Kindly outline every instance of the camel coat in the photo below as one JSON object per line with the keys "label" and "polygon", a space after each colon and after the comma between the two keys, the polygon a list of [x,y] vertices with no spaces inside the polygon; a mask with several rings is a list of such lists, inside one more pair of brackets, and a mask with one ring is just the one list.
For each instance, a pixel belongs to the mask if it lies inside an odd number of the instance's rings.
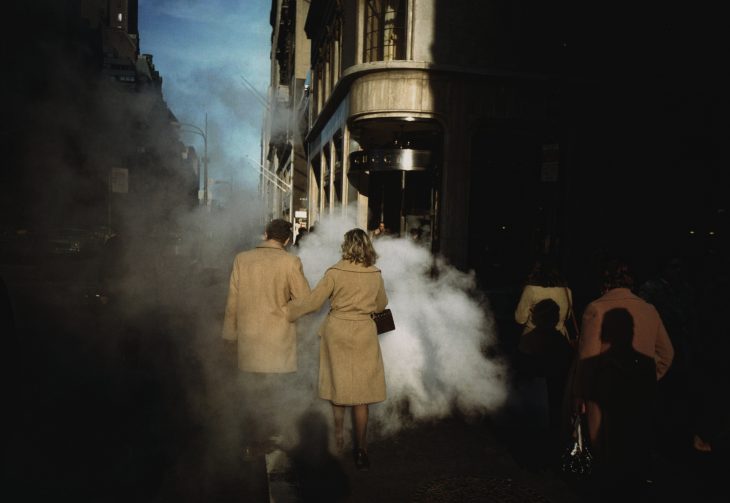
{"label": "camel coat", "polygon": [[[624,308],[632,315],[634,322],[634,335],[632,345],[635,350],[651,358],[655,364],[656,380],[660,379],[666,374],[673,360],[674,351],[663,323],[655,307],[634,294],[628,288],[616,288],[610,290],[587,306],[583,314],[579,344],[579,362],[574,390],[580,398],[591,384],[585,374],[583,361],[606,352],[610,346],[601,340],[602,325],[604,314],[613,308]],[[597,442],[602,422],[602,412],[598,404],[592,401],[587,401],[586,406],[589,434],[592,441]]]}
{"label": "camel coat", "polygon": [[568,332],[566,326],[566,321],[572,313],[572,293],[569,287],[545,287],[534,285],[526,285],[523,290],[515,312],[515,319],[518,324],[524,325],[523,334],[532,331],[535,327],[531,317],[531,310],[534,305],[545,299],[550,299],[556,302],[559,307],[559,320],[555,328],[568,338]]}
{"label": "camel coat", "polygon": [[384,310],[388,302],[380,269],[373,266],[367,267],[342,260],[328,269],[321,280],[308,297],[290,302],[288,306],[288,319],[292,321],[307,313],[317,310],[330,298],[330,311],[319,331],[320,341],[319,397],[340,405],[350,405],[374,403],[386,400],[386,391],[383,361],[375,325],[369,314]]}
{"label": "camel coat", "polygon": [[223,337],[228,340],[237,340],[239,370],[250,372],[283,373],[297,371],[296,326],[287,320],[285,308],[289,300],[303,298],[311,291],[303,273],[301,260],[276,244],[264,242],[254,249],[238,254],[235,258],[231,274],[223,327]]}
{"label": "camel coat", "polygon": [[670,367],[675,353],[663,323],[655,307],[634,294],[628,288],[616,288],[610,290],[601,297],[595,300],[588,305],[583,314],[579,347],[579,356],[581,360],[603,353],[608,349],[608,344],[601,342],[601,332],[603,317],[606,312],[615,308],[626,308],[634,319],[634,332],[633,345],[634,349],[654,359],[656,366],[656,373],[657,379],[661,379]]}

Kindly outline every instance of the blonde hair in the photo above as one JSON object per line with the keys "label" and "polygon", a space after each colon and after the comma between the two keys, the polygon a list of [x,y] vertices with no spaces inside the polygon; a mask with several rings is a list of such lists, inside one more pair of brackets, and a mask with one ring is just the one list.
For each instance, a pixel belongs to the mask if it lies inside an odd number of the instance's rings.
{"label": "blonde hair", "polygon": [[373,248],[371,240],[366,232],[359,228],[355,228],[346,232],[344,236],[344,240],[341,247],[342,255],[342,259],[355,263],[359,263],[368,266],[374,265],[377,259],[377,254]]}

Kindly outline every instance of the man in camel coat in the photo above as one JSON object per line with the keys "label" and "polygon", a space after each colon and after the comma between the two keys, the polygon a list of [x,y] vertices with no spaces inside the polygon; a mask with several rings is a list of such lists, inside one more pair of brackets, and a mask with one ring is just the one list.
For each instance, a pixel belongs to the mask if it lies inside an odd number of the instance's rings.
{"label": "man in camel coat", "polygon": [[285,250],[292,237],[290,222],[276,218],[267,225],[263,241],[254,249],[239,253],[235,258],[231,273],[222,334],[225,340],[236,343],[243,396],[239,405],[242,409],[244,433],[250,443],[266,443],[267,434],[272,433],[280,410],[285,406],[281,397],[283,390],[287,388],[297,369],[296,325],[288,321],[285,310],[287,303],[305,296],[311,291],[303,272],[301,260]]}
{"label": "man in camel coat", "polygon": [[[628,455],[619,449],[616,437],[625,441],[626,435],[617,434],[622,424],[622,411],[629,409],[633,427],[628,433],[645,432],[650,436],[656,382],[663,378],[672,364],[675,351],[656,308],[630,291],[634,284],[633,277],[625,263],[618,259],[607,262],[604,272],[604,294],[589,304],[583,313],[578,352],[579,356],[575,386],[575,391],[586,413],[589,437],[598,461],[602,465],[601,487],[620,492],[626,490],[628,481],[636,479],[642,482],[648,477],[653,438],[643,438]],[[624,316],[628,321],[620,326],[626,325],[626,344],[634,353],[611,347],[611,337],[618,338],[615,334],[604,333],[607,329],[604,322],[609,316]],[[612,379],[615,386],[606,388],[605,382]],[[614,395],[620,394],[619,388],[625,390],[617,400]],[[622,388],[620,382],[631,382]],[[648,373],[643,370],[648,360]]]}

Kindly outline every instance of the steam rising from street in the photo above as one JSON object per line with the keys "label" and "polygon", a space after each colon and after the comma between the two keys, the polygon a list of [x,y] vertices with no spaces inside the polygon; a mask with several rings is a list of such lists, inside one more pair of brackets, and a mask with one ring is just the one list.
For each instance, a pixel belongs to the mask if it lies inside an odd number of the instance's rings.
{"label": "steam rising from street", "polygon": [[[382,271],[391,309],[395,318],[396,330],[380,336],[385,367],[388,397],[386,401],[371,407],[371,433],[393,434],[414,422],[446,417],[456,409],[467,416],[496,410],[506,398],[505,370],[502,361],[486,358],[484,350],[496,341],[493,319],[487,303],[476,292],[473,277],[437,260],[438,277],[431,277],[429,273],[433,265],[433,256],[427,249],[407,239],[384,237],[373,242],[379,255],[377,265]],[[329,217],[317,224],[316,230],[303,240],[298,252],[311,287],[315,286],[327,268],[339,260],[343,233],[356,226],[354,219]],[[301,346],[300,371],[310,380],[305,393],[316,393],[316,379],[318,364],[318,341],[312,336],[330,308],[326,304],[320,311],[298,321]],[[307,405],[311,400],[296,398],[292,401]]]}

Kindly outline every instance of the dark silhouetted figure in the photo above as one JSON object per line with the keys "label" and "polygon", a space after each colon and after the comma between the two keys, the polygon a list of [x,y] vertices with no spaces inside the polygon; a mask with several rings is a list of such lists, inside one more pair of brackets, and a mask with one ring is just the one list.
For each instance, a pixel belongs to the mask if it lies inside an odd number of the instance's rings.
{"label": "dark silhouetted figure", "polygon": [[714,456],[727,458],[730,451],[730,399],[730,365],[726,362],[730,351],[730,337],[728,337],[728,320],[724,313],[730,304],[730,257],[724,257],[716,261],[707,263],[709,277],[699,303],[699,312],[700,328],[694,354],[695,362],[692,373],[693,445],[695,450],[706,453],[712,452]]}
{"label": "dark silhouetted figure", "polygon": [[527,376],[532,377],[544,378],[547,386],[549,431],[547,452],[550,458],[556,458],[549,453],[556,454],[562,444],[564,425],[567,419],[563,415],[563,401],[568,374],[576,352],[563,334],[555,328],[560,315],[560,309],[557,303],[551,299],[544,299],[533,306],[531,315],[535,328],[522,335],[518,348],[521,354],[522,370]]}
{"label": "dark silhouetted figure", "polygon": [[657,389],[657,410],[655,414],[660,444],[677,452],[689,445],[692,433],[691,419],[692,401],[691,379],[693,372],[693,348],[696,337],[695,295],[685,276],[683,260],[673,257],[663,261],[659,275],[643,283],[636,293],[655,307],[661,318],[674,349],[674,358],[671,367]]}
{"label": "dark silhouetted figure", "polygon": [[582,362],[582,394],[586,402],[595,404],[599,412],[598,419],[590,423],[590,438],[597,465],[594,470],[596,497],[602,501],[619,501],[623,498],[640,496],[645,490],[650,466],[653,403],[656,387],[656,369],[654,359],[634,349],[632,343],[634,336],[634,320],[628,309],[614,308],[604,314],[601,327],[601,342],[609,346],[607,350]]}
{"label": "dark silhouetted figure", "polygon": [[305,228],[299,228],[298,232],[297,233],[296,240],[294,244],[294,246],[299,247],[301,242],[305,239],[309,231]]}

